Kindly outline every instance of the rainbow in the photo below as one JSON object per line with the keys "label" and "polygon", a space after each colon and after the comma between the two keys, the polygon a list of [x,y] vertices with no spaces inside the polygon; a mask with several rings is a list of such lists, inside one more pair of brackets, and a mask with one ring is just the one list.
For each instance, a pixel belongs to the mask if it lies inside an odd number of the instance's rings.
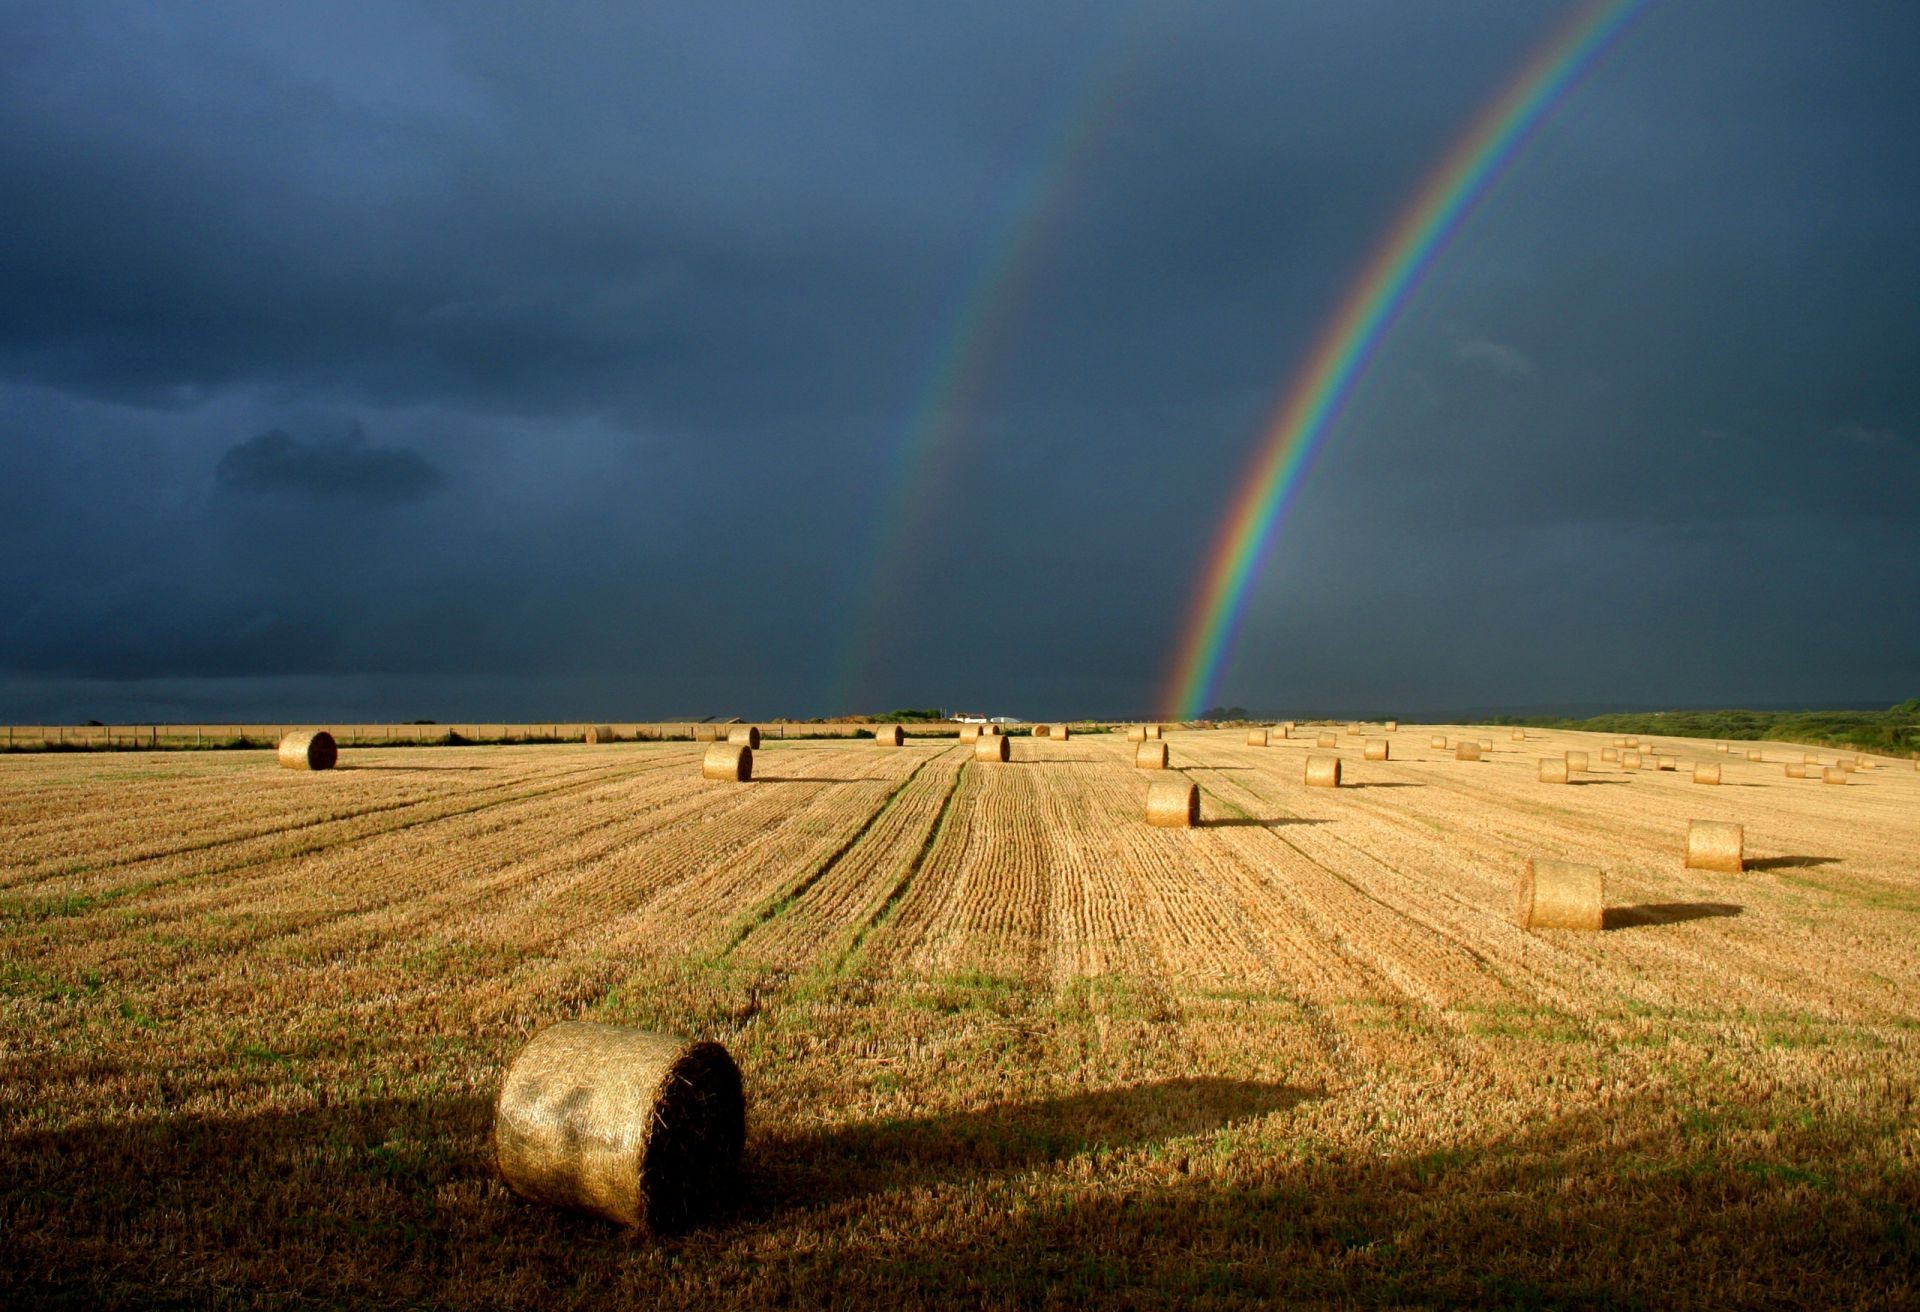
{"label": "rainbow", "polygon": [[1550,114],[1602,60],[1649,0],[1592,0],[1581,6],[1460,136],[1380,242],[1328,321],[1274,413],[1205,562],[1162,700],[1163,714],[1170,719],[1194,718],[1211,699],[1243,617],[1251,582],[1317,450],[1412,294],[1469,214]]}

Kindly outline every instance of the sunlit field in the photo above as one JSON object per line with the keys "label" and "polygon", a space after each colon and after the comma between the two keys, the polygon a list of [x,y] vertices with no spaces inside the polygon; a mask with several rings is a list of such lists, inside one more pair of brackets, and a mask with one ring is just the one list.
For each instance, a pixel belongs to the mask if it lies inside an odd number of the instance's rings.
{"label": "sunlit field", "polygon": [[[947,741],[767,742],[748,785],[702,781],[694,743],[347,751],[331,773],[280,771],[267,751],[74,754],[0,758],[0,1134],[0,1292],[30,1302],[646,1305],[1069,1305],[1093,1296],[1143,1305],[1237,1305],[1273,1300],[1642,1306],[1911,1306],[1919,1296],[1920,772],[1891,760],[1835,786],[1783,775],[1800,750],[1767,744],[1763,761],[1671,739],[1679,770],[1630,772],[1599,758],[1609,738],[1534,731],[1468,763],[1428,744],[1455,727],[1403,726],[1383,763],[1342,731],[1343,787],[1303,788],[1304,741],[1247,747],[1244,732],[1169,732],[1171,761],[1202,789],[1198,829],[1150,829],[1141,818],[1148,778],[1119,734],[1015,740],[1005,765]],[[506,1062],[537,1028],[579,1017],[720,1040],[746,1075],[750,1130],[736,1200],[709,1225],[658,1237],[525,1202],[500,1184],[490,1157],[491,1101]],[[1513,885],[1528,856],[1598,864],[1607,879],[1606,931],[1522,930],[1512,922]],[[1745,874],[1683,869],[1690,818],[1745,825]],[[1537,783],[1537,759],[1587,747],[1594,767],[1569,786]],[[1722,786],[1691,783],[1694,759],[1722,763]]]}

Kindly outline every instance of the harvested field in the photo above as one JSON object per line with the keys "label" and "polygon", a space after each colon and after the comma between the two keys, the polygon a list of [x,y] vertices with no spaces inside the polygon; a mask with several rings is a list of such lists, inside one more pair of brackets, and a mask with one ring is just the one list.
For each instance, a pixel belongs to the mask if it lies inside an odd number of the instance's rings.
{"label": "harvested field", "polygon": [[[1900,1307],[1920,1301],[1920,773],[1863,770],[1831,788],[1692,739],[1647,740],[1681,771],[1631,771],[1603,760],[1562,787],[1538,786],[1539,757],[1601,748],[1600,736],[1538,729],[1457,766],[1463,726],[1419,726],[1382,762],[1344,746],[1340,789],[1303,785],[1312,739],[1167,729],[1171,752],[1202,793],[1198,828],[1146,824],[1147,773],[1123,733],[1012,739],[1003,765],[953,741],[764,741],[749,784],[703,783],[694,742],[344,750],[334,771],[284,771],[271,750],[0,757],[0,1292],[11,1302],[652,1305],[1253,1305],[1282,1300],[1411,1304]],[[500,1184],[488,1153],[493,1099],[506,1064],[537,1029],[577,1018],[721,1041],[747,1081],[748,1135],[739,1200],[714,1224],[660,1240],[526,1202]],[[1604,932],[1518,928],[1513,890],[1529,857],[1598,867],[1607,893]],[[1691,819],[1743,825],[1744,873],[1685,868]],[[1699,762],[1721,766],[1720,788],[1692,785]]]}

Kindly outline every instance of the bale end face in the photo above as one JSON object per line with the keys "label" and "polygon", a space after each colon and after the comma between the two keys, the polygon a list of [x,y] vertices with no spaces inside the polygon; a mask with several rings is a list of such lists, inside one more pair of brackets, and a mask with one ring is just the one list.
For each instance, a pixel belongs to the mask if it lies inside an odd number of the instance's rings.
{"label": "bale end face", "polygon": [[501,1177],[513,1192],[532,1201],[590,1213],[622,1225],[672,1231],[710,1215],[732,1193],[745,1133],[745,1107],[740,1071],[722,1046],[620,1026],[578,1021],[558,1023],[538,1033],[514,1059],[503,1079],[495,1105],[494,1154]]}
{"label": "bale end face", "polygon": [[325,730],[292,732],[284,736],[278,745],[277,754],[278,763],[285,768],[314,771],[331,769],[336,765],[338,757],[337,743],[331,734]]}
{"label": "bale end face", "polygon": [[1686,845],[1685,868],[1738,873],[1744,871],[1743,850],[1743,827],[1736,823],[1701,820],[1692,820],[1689,827]]}
{"label": "bale end face", "polygon": [[1247,735],[1247,745],[1251,747],[1265,747],[1269,745],[1269,738],[1268,731],[1262,730],[1250,730]]}
{"label": "bale end face", "polygon": [[752,749],[744,744],[726,743],[715,743],[705,751],[702,763],[702,774],[705,779],[745,782],[750,780],[752,768]]}
{"label": "bale end face", "polygon": [[877,745],[893,747],[903,746],[904,732],[900,725],[889,725],[876,728],[875,733],[875,741]]}
{"label": "bale end face", "polygon": [[1385,761],[1390,759],[1390,747],[1387,739],[1369,739],[1366,743],[1363,750],[1363,759],[1370,761]]}
{"label": "bale end face", "polygon": [[983,734],[974,743],[974,760],[982,762],[1007,762],[1010,758],[1010,739],[1004,735],[996,734],[989,735]]}
{"label": "bale end face", "polygon": [[1035,724],[1030,731],[1030,736],[1034,738],[1043,739],[1051,737],[1051,726],[1047,725]]}
{"label": "bale end face", "polygon": [[734,745],[744,746],[757,750],[761,745],[761,734],[757,727],[749,726],[741,726],[731,729],[728,734],[727,743]]}
{"label": "bale end face", "polygon": [[1481,750],[1480,745],[1477,741],[1463,740],[1456,745],[1455,756],[1456,761],[1478,761],[1481,757]]}
{"label": "bale end face", "polygon": [[1134,763],[1138,769],[1165,769],[1168,763],[1168,751],[1165,742],[1143,741],[1136,750]]}
{"label": "bale end face", "polygon": [[1193,827],[1199,823],[1199,794],[1196,786],[1185,779],[1156,780],[1150,785],[1147,802],[1147,817],[1149,824],[1158,827]]}
{"label": "bale end face", "polygon": [[1565,753],[1564,758],[1569,770],[1573,772],[1586,771],[1589,767],[1589,755],[1586,751],[1570,750]]}
{"label": "bale end face", "polygon": [[1560,861],[1529,859],[1522,873],[1516,893],[1515,922],[1522,928],[1557,928],[1596,931],[1604,929],[1604,882],[1600,870],[1595,867]]}
{"label": "bale end face", "polygon": [[1548,758],[1539,761],[1538,781],[1543,783],[1566,784],[1569,780],[1569,764],[1562,758]]}
{"label": "bale end face", "polygon": [[1337,757],[1311,756],[1306,760],[1304,780],[1307,786],[1336,788],[1340,785],[1341,771],[1341,760]]}
{"label": "bale end face", "polygon": [[1693,782],[1697,784],[1710,785],[1719,785],[1721,781],[1721,766],[1717,763],[1708,764],[1702,763],[1696,765],[1693,772]]}

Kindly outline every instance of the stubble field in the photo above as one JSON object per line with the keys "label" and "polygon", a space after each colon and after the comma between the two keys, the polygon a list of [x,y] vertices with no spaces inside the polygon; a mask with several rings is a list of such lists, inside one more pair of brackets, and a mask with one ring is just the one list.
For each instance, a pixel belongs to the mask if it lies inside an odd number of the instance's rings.
{"label": "stubble field", "polygon": [[[1844,788],[1784,777],[1779,744],[1758,764],[1672,739],[1678,772],[1629,772],[1601,761],[1601,738],[1534,731],[1470,763],[1427,745],[1452,727],[1403,726],[1385,763],[1339,735],[1348,788],[1303,788],[1304,741],[1247,748],[1243,732],[1170,732],[1172,762],[1202,788],[1202,827],[1160,831],[1141,820],[1148,779],[1119,735],[1014,741],[1009,764],[979,763],[952,742],[769,742],[748,785],[701,781],[696,744],[352,750],[330,774],[277,770],[268,751],[0,758],[0,1295],[43,1302],[573,1306],[614,1298],[684,1304],[1227,1305],[1275,1300],[1582,1306],[1912,1306],[1920,1297],[1920,776],[1904,761],[1853,774]],[[492,1173],[491,1100],[505,1063],[538,1027],[577,1017],[718,1038],[747,1076],[750,1137],[737,1205],[707,1228],[659,1239],[522,1203]],[[1514,880],[1529,855],[1596,863],[1608,879],[1608,931],[1522,931],[1510,921]],[[1750,870],[1735,876],[1682,869],[1685,826],[1694,817],[1744,823]],[[1574,786],[1536,783],[1536,760],[1586,747],[1595,767]],[[1692,760],[1723,762],[1724,785],[1693,785]]]}

